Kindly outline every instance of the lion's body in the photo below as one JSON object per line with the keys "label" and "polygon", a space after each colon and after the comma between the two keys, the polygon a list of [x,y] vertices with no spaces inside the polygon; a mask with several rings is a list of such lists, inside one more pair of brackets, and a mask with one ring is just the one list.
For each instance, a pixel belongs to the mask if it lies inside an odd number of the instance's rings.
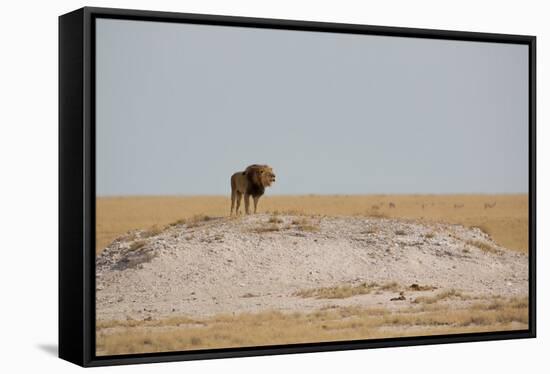
{"label": "lion's body", "polygon": [[230,214],[232,214],[235,207],[235,213],[238,215],[241,199],[244,195],[245,207],[246,214],[249,214],[249,199],[252,195],[254,203],[254,213],[256,213],[258,200],[265,192],[265,188],[270,186],[275,180],[275,175],[273,172],[272,168],[267,165],[260,165],[256,164],[248,166],[244,171],[234,173],[231,177],[231,207]]}

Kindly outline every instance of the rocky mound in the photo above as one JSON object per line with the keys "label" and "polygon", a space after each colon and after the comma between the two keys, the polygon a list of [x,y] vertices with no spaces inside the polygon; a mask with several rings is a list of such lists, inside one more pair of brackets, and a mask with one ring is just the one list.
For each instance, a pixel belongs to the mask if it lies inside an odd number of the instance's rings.
{"label": "rocky mound", "polygon": [[[447,224],[429,224],[406,220],[357,217],[313,217],[259,214],[236,218],[198,219],[178,224],[157,232],[135,231],[113,242],[96,258],[97,318],[111,320],[162,318],[173,315],[204,317],[221,313],[255,312],[268,310],[305,311],[337,305],[401,307],[412,302],[420,295],[429,295],[442,290],[459,290],[473,296],[526,296],[528,291],[528,256],[500,247],[479,229]],[[355,288],[361,285],[372,290],[348,297],[321,296],[320,290],[341,287]]]}

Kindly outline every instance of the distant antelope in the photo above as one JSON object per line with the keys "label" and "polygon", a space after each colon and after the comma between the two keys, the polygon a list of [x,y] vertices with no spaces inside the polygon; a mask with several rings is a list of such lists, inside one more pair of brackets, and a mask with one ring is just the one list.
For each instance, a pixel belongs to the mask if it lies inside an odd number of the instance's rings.
{"label": "distant antelope", "polygon": [[464,204],[454,204],[454,208],[456,209],[457,208],[463,208],[464,206]]}
{"label": "distant antelope", "polygon": [[496,206],[496,202],[492,202],[494,203],[485,203],[484,205],[484,209],[493,208]]}
{"label": "distant antelope", "polygon": [[374,210],[378,210],[380,207],[377,205],[373,205],[370,207]]}
{"label": "distant antelope", "polygon": [[389,203],[389,208],[394,208],[397,206],[392,202]]}

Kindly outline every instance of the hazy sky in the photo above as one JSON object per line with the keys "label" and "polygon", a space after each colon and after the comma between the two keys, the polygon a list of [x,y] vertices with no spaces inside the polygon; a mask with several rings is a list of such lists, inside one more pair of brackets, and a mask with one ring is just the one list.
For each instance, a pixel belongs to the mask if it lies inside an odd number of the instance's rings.
{"label": "hazy sky", "polygon": [[252,163],[268,163],[274,168],[278,180],[268,194],[462,193],[512,193],[528,191],[528,46],[522,45],[452,41],[152,22],[97,19],[96,36],[96,172],[97,195],[228,194],[230,175]]}

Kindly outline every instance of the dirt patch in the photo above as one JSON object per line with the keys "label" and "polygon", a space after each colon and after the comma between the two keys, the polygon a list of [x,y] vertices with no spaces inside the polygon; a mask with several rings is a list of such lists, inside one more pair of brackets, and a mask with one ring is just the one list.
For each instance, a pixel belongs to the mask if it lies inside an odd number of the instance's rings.
{"label": "dirt patch", "polygon": [[[235,218],[213,218],[206,220],[176,223],[154,233],[137,231],[116,240],[99,255],[96,260],[97,314],[98,321],[137,319],[142,320],[186,316],[193,318],[203,318],[220,314],[254,313],[270,310],[285,312],[309,312],[328,307],[381,307],[396,310],[437,298],[449,289],[471,298],[502,297],[526,297],[528,292],[528,259],[526,255],[500,247],[491,237],[480,229],[454,225],[405,220],[367,217],[307,217],[307,224],[314,226],[316,230],[304,230],[301,224],[305,217],[288,214],[277,214],[275,223],[271,213]],[[464,303],[460,297],[449,294],[444,303]],[[312,290],[313,297],[299,296]],[[323,298],[323,289],[329,297]]]}

